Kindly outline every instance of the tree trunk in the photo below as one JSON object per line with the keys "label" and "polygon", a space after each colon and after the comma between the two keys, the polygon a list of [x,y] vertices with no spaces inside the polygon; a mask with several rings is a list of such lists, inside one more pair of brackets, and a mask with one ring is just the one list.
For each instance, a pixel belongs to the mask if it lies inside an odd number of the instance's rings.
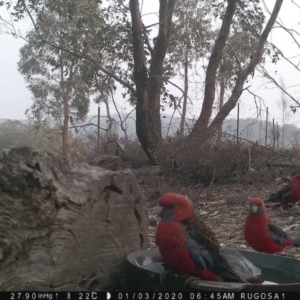
{"label": "tree trunk", "polygon": [[[220,87],[220,94],[219,111],[220,111],[224,104],[225,85],[225,81],[223,77],[222,76],[221,74]],[[218,141],[221,142],[222,138],[222,128],[223,122],[220,122],[219,126],[218,127]]]}
{"label": "tree trunk", "polygon": [[283,150],[284,146],[284,136],[285,132],[284,129],[284,124],[283,122],[282,129],[282,141],[281,142],[282,146],[281,146]]}
{"label": "tree trunk", "polygon": [[134,60],[134,76],[136,88],[136,95],[137,99],[136,110],[136,130],[137,136],[140,142],[143,149],[147,155],[150,161],[153,162],[154,159],[150,150],[151,147],[149,138],[148,137],[148,104],[147,81],[148,79],[146,63],[146,58],[144,48],[143,31],[142,26],[141,17],[138,0],[130,0],[130,8],[132,20],[132,33],[134,53],[133,52]]}
{"label": "tree trunk", "polygon": [[188,143],[192,143],[192,140],[197,140],[201,128],[204,129],[205,133],[212,134],[217,131],[221,123],[223,122],[230,112],[236,105],[243,91],[244,82],[248,76],[255,68],[261,59],[264,51],[264,45],[280,11],[283,0],[276,0],[272,13],[268,22],[260,37],[260,39],[256,50],[249,64],[244,69],[240,69],[236,81],[235,86],[229,99],[223,106],[209,126],[208,125],[209,118],[211,115],[215,91],[216,72],[229,32],[230,26],[235,9],[236,3],[238,1],[233,0],[229,0],[221,28],[210,58],[208,66],[205,87],[205,92],[203,104],[200,116],[196,123],[194,128],[189,137]]}
{"label": "tree trunk", "polygon": [[114,140],[115,140],[113,129],[113,124],[114,126],[115,119],[111,117],[110,109],[108,99],[104,97],[102,101],[105,103],[107,115],[108,123],[106,130],[106,137],[109,141]]}
{"label": "tree trunk", "polygon": [[135,81],[137,102],[136,107],[136,132],[143,149],[147,155],[151,164],[155,164],[154,154],[162,138],[161,128],[160,107],[160,97],[162,85],[163,68],[163,64],[167,49],[172,23],[172,18],[176,0],[164,0],[160,1],[159,20],[159,31],[156,44],[151,51],[151,61],[148,79],[148,74],[144,44],[143,25],[141,19],[139,0],[130,0],[130,9],[132,21],[133,54],[134,60],[134,77]]}
{"label": "tree trunk", "polygon": [[113,171],[86,164],[73,164],[53,154],[36,151],[23,146],[0,154],[0,232],[0,291],[9,291],[103,291],[121,289],[120,283],[123,277],[123,267],[128,253],[148,248],[148,221],[146,200],[131,170]]}
{"label": "tree trunk", "polygon": [[210,57],[207,69],[206,76],[205,85],[204,98],[202,108],[199,119],[197,120],[194,128],[191,135],[202,128],[207,128],[212,112],[212,109],[215,97],[215,93],[216,75],[219,64],[221,60],[222,54],[224,50],[226,42],[228,38],[232,21],[236,8],[237,0],[229,0],[224,17],[221,28]]}
{"label": "tree trunk", "polygon": [[62,155],[65,157],[69,156],[68,155],[68,134],[69,116],[69,96],[66,90],[63,93],[63,99],[64,117],[63,121],[62,138]]}
{"label": "tree trunk", "polygon": [[69,107],[70,87],[70,82],[65,82],[64,77],[64,71],[62,61],[61,62],[61,68],[60,66],[61,74],[61,89],[63,105],[63,116],[62,139],[62,153],[63,157],[67,157],[68,153],[68,135],[69,115]]}
{"label": "tree trunk", "polygon": [[128,142],[127,126],[126,121],[126,119],[123,124],[124,124],[123,129],[122,129],[124,133],[124,137],[126,142]]}
{"label": "tree trunk", "polygon": [[181,119],[179,131],[179,139],[181,139],[181,141],[184,137],[185,127],[185,121],[187,104],[188,96],[188,90],[189,86],[188,85],[188,80],[189,60],[189,39],[187,38],[185,55],[184,74],[184,92],[183,103]]}

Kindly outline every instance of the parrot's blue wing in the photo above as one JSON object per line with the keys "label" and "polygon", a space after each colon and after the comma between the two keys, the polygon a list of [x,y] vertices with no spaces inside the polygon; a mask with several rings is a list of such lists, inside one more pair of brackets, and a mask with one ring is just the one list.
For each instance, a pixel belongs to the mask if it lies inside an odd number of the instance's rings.
{"label": "parrot's blue wing", "polygon": [[286,232],[285,232],[280,228],[274,225],[269,223],[268,226],[268,233],[269,235],[276,244],[280,245],[284,243],[289,237]]}
{"label": "parrot's blue wing", "polygon": [[292,195],[293,191],[293,187],[292,183],[288,183],[290,184],[285,185],[282,189],[277,192],[278,193],[271,194],[267,200],[264,201],[266,202],[277,202],[282,200],[286,200],[290,198]]}
{"label": "parrot's blue wing", "polygon": [[291,190],[287,192],[282,195],[282,199],[284,200],[288,199],[292,196],[293,190]]}
{"label": "parrot's blue wing", "polygon": [[224,281],[233,282],[247,282],[236,275],[230,266],[228,261],[222,249],[217,240],[213,231],[200,219],[196,218],[196,220],[192,221],[186,221],[181,225],[184,225],[186,230],[186,246],[190,254],[190,256],[195,265],[200,271],[206,269],[221,277]]}
{"label": "parrot's blue wing", "polygon": [[213,271],[215,269],[216,265],[215,259],[212,251],[210,251],[206,244],[206,241],[201,236],[195,229],[192,229],[187,231],[187,240],[186,247],[187,247],[190,254],[191,258],[199,270],[208,269]]}
{"label": "parrot's blue wing", "polygon": [[235,282],[241,282],[245,283],[246,281],[238,277],[232,270],[225,256],[215,238],[216,237],[207,238],[207,236],[202,234],[196,228],[192,228],[187,231],[187,239],[186,246],[190,254],[191,259],[195,264],[199,270],[207,269],[220,276],[224,281]]}

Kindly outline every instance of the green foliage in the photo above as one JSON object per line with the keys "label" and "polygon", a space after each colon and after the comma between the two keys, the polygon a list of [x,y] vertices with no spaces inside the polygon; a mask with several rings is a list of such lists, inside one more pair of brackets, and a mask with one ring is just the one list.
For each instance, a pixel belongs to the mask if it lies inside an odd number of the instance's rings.
{"label": "green foliage", "polygon": [[244,68],[249,63],[256,48],[258,42],[258,38],[248,31],[244,31],[238,32],[238,31],[229,37],[221,60],[218,72],[218,78],[217,76],[219,82],[223,80],[227,89],[232,89],[235,84],[236,78],[239,68],[239,63],[241,68]]}
{"label": "green foliage", "polygon": [[[51,11],[57,15],[58,20],[63,20],[69,25],[67,33],[60,35],[61,39],[58,44],[57,39],[54,44],[73,53],[79,57],[85,56],[91,58],[94,63],[93,71],[85,73],[90,78],[85,78],[94,86],[94,91],[99,92],[99,87],[98,82],[105,82],[115,90],[115,85],[111,82],[112,74],[116,76],[133,87],[132,41],[131,32],[131,19],[128,7],[123,4],[123,1],[113,0],[105,1],[105,6],[101,4],[104,1],[86,0],[81,1],[73,0],[64,1],[62,0],[57,1],[25,0],[17,0],[12,10],[12,14],[16,21],[23,19],[26,14],[31,16],[35,22],[34,16],[38,17],[36,22],[40,25],[44,20],[45,13]],[[126,90],[123,96],[134,104],[135,100],[130,90]],[[105,74],[99,71],[97,64],[106,69]],[[46,31],[43,37],[48,43],[49,39]],[[60,29],[60,25],[57,25],[58,29]]]}
{"label": "green foliage", "polygon": [[[185,63],[185,54],[186,48],[188,45],[189,53],[188,59],[190,70],[202,57],[207,63],[210,56],[214,42],[218,34],[225,11],[227,7],[227,1],[222,0],[204,1],[191,0],[187,2],[180,0],[177,3],[174,20],[174,28],[170,41],[169,56],[170,70],[175,68],[176,73],[173,72],[173,76],[177,74],[182,70]],[[218,73],[218,81],[222,79],[225,83],[226,88],[232,88],[235,82],[238,69],[239,69],[238,60],[242,68],[246,66],[249,62],[253,53],[257,46],[258,41],[265,19],[265,17],[259,5],[259,0],[244,0],[239,2],[233,20],[229,37],[223,54]]]}
{"label": "green foliage", "polygon": [[41,40],[40,36],[47,37],[47,41],[51,43],[67,49],[82,49],[87,48],[89,43],[95,41],[90,32],[95,26],[100,27],[101,23],[96,4],[92,5],[88,2],[83,1],[79,3],[72,2],[55,1],[56,5],[54,8],[51,3],[44,11],[39,13],[36,24],[38,32],[34,29],[27,34],[27,44],[21,48],[20,53],[21,58],[18,65],[19,70],[24,77],[33,96],[33,103],[30,113],[27,110],[27,114],[40,123],[48,123],[49,118],[54,118],[59,125],[61,122],[63,111],[63,103],[64,93],[67,93],[69,98],[69,112],[71,117],[75,120],[83,120],[87,114],[89,109],[89,98],[92,87],[91,74],[95,74],[92,64],[59,49],[55,48]]}
{"label": "green foliage", "polygon": [[[68,86],[72,87],[70,107],[73,117],[79,119],[84,117],[88,109],[88,99],[90,94],[97,92],[102,96],[112,89],[116,89],[113,79],[122,83],[126,90],[122,96],[135,104],[133,71],[135,67],[133,61],[131,18],[128,5],[129,1],[107,0],[104,5],[99,8],[94,0],[77,1],[73,0],[45,0],[17,0],[13,8],[15,20],[21,20],[26,13],[36,18],[36,31],[31,32],[28,36],[32,49],[23,48],[21,52],[22,56],[19,69],[24,74],[35,101],[31,111],[35,119],[45,120],[49,117],[55,117],[59,122],[61,118],[62,104],[61,99]],[[188,56],[190,67],[201,58],[208,61],[228,4],[228,0],[185,1],[177,0],[177,4],[174,19],[174,26],[169,44],[168,54],[163,63],[163,72],[162,101],[166,103],[174,101],[174,96],[170,95],[166,87],[167,81],[178,74],[185,61],[185,52],[187,44],[189,49]],[[226,88],[232,86],[236,80],[235,76],[239,68],[244,68],[250,60],[259,38],[265,19],[264,15],[259,5],[260,0],[239,0],[237,8],[231,25],[231,29],[219,69],[219,78],[226,79]],[[149,43],[145,41],[146,69],[149,70],[151,59]],[[152,29],[145,29],[148,39]],[[148,135],[146,127],[144,135]],[[62,73],[64,79],[61,83]]]}
{"label": "green foliage", "polygon": [[[63,46],[76,53],[89,55],[98,62],[105,59],[103,66],[110,73],[127,82],[130,86],[134,87],[132,55],[131,18],[129,10],[128,1],[110,0],[104,2],[100,1],[101,6],[99,14],[101,26],[91,17],[87,18],[83,16],[74,20],[74,16],[78,13],[78,5],[86,1],[69,0],[62,6],[59,1],[18,0],[14,8],[14,15],[17,19],[22,18],[27,8],[31,8],[37,15],[48,9],[59,11],[60,16],[68,19],[74,30],[68,35],[70,43]],[[201,1],[194,0],[188,1],[178,0],[174,14],[174,21],[172,33],[170,39],[168,54],[164,62],[164,80],[162,90],[162,103],[173,103],[174,97],[170,95],[166,86],[168,80],[176,76],[180,71],[184,62],[185,44],[189,44],[189,55],[190,67],[201,58],[209,58],[216,36],[216,31],[213,27],[215,23],[220,24],[227,6],[226,0]],[[233,83],[237,67],[232,52],[233,47],[237,56],[242,53],[241,61],[246,63],[250,57],[247,42],[251,47],[256,43],[264,21],[264,15],[259,5],[259,0],[240,0],[237,9],[233,22],[230,38],[232,40],[243,39],[244,49],[236,49],[232,42],[230,47],[226,47],[222,63],[223,67]],[[94,84],[96,92],[100,75],[102,83],[108,81],[109,86],[111,76],[98,74],[88,79]],[[136,100],[128,88],[123,93],[123,97],[134,104]],[[147,67],[149,68],[151,61],[150,52],[145,42],[145,51],[147,58]],[[78,30],[84,32],[85,39],[78,39]],[[152,30],[152,26],[146,29],[148,38]],[[87,1],[91,7],[96,5],[96,1]]]}
{"label": "green foliage", "polygon": [[239,69],[239,63],[242,70],[251,60],[258,43],[265,19],[265,16],[259,4],[260,0],[245,0],[243,1],[239,1],[233,20],[231,27],[230,35],[227,41],[219,68],[218,79],[220,80],[224,80],[225,86],[230,89],[235,85],[236,75]]}
{"label": "green foliage", "polygon": [[189,58],[190,66],[201,58],[205,56],[207,52],[211,50],[211,15],[208,13],[211,8],[208,1],[202,1],[192,0],[187,2],[183,0],[177,1],[176,9],[174,13],[174,18],[173,31],[170,40],[170,46],[169,50],[170,56],[170,63],[179,71],[182,69],[185,62],[185,53],[186,47],[188,44],[189,52]]}
{"label": "green foliage", "polygon": [[[240,0],[238,3],[234,17],[231,26],[230,34],[226,44],[219,69],[219,79],[224,80],[227,88],[232,88],[235,82],[237,73],[239,68],[239,63],[241,68],[244,68],[250,61],[258,44],[258,42],[265,20],[265,16],[260,6],[260,0]],[[222,6],[215,4],[217,3],[212,4],[214,11],[214,15],[222,20],[224,15],[227,4],[227,1],[223,1],[224,5]]]}

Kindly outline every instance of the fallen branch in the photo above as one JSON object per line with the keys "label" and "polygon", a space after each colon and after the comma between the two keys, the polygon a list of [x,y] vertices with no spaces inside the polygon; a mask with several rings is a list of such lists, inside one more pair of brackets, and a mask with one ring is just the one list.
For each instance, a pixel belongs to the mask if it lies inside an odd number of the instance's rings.
{"label": "fallen branch", "polygon": [[[242,140],[248,142],[253,145],[258,147],[263,148],[271,152],[285,157],[289,159],[292,163],[293,165],[294,163],[291,157],[283,153],[278,152],[272,149],[256,143],[244,138],[238,137],[239,140]],[[223,133],[223,135],[231,136],[232,137],[236,139],[237,138],[236,135],[234,135],[227,133]]]}
{"label": "fallen branch", "polygon": [[298,164],[291,163],[279,162],[266,162],[266,165],[269,167],[285,167],[290,168],[299,167],[300,165]]}

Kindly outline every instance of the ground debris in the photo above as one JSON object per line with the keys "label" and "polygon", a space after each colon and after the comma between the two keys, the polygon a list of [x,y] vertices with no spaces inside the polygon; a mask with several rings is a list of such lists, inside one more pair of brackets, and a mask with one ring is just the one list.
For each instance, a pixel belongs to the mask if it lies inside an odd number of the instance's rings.
{"label": "ground debris", "polygon": [[[151,170],[143,169],[134,171],[139,181],[143,181],[144,184],[142,188],[148,200],[149,212],[149,216],[154,220],[158,221],[155,208],[159,197],[166,193],[171,192],[180,193],[188,196],[192,201],[200,217],[212,228],[216,235],[219,242],[225,246],[240,247],[247,248],[243,235],[243,228],[246,217],[248,213],[248,201],[253,197],[259,197],[265,199],[272,193],[278,189],[278,185],[282,184],[282,180],[271,184],[265,183],[255,183],[251,185],[235,184],[228,184],[212,185],[208,187],[199,186],[189,187],[175,183],[160,176],[151,176]],[[268,213],[270,218],[274,224],[286,230],[300,230],[298,226],[300,222],[300,209],[299,205],[292,206],[282,209],[282,206],[271,205],[267,205]],[[299,247],[289,247],[284,250],[282,254],[300,260]],[[150,248],[155,247],[155,235],[156,227],[153,220],[149,228],[150,238]]]}

